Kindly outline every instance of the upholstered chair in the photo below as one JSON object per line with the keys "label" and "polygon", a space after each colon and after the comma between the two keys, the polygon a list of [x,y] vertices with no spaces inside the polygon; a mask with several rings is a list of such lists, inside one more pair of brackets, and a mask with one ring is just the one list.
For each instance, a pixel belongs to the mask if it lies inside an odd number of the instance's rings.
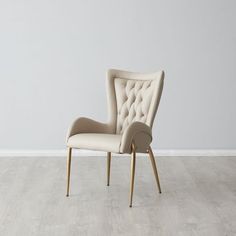
{"label": "upholstered chair", "polygon": [[153,153],[150,145],[152,141],[152,129],[154,118],[156,114],[162,92],[164,79],[164,71],[148,74],[130,72],[112,69],[107,71],[108,104],[109,112],[109,119],[108,123],[101,123],[88,118],[81,117],[75,120],[69,129],[66,140],[68,149],[67,166],[67,196],[69,196],[70,175],[71,165],[71,159],[72,149],[86,149],[107,152],[107,184],[109,187],[110,179],[110,175],[111,153],[127,154],[131,154],[131,172],[130,195],[130,208],[132,205],[135,171],[136,153],[148,153],[151,161],[158,189],[161,194],[161,189],[156,165]]}

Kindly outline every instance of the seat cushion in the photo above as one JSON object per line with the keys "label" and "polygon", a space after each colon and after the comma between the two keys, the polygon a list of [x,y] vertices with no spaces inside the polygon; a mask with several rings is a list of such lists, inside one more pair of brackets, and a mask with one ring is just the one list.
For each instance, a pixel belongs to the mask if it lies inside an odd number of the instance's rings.
{"label": "seat cushion", "polygon": [[76,148],[93,150],[110,152],[119,153],[121,140],[121,135],[112,134],[94,133],[80,133],[82,134],[77,134],[72,136],[68,139],[67,146],[72,148]]}

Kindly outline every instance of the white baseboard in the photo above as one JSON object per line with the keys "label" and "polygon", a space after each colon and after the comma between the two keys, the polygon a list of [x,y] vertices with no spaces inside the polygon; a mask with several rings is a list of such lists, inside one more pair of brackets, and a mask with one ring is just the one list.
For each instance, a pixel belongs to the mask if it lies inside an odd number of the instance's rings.
{"label": "white baseboard", "polygon": [[[236,158],[236,149],[182,149],[175,149],[171,150],[167,149],[162,149],[158,150],[154,149],[153,151],[155,156],[174,157],[180,156],[184,157],[199,156],[235,156]],[[61,149],[63,150],[0,150],[0,157],[62,157],[66,156],[66,150]],[[96,151],[80,150],[75,150],[73,151],[75,156],[106,156],[105,152]],[[122,154],[112,154],[115,156],[122,156]],[[146,155],[144,154],[137,154],[141,156]]]}

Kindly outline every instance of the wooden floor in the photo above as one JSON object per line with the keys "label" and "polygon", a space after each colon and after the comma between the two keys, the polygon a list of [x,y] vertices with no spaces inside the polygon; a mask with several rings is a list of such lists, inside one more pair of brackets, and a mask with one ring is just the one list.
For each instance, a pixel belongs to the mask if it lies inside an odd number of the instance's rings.
{"label": "wooden floor", "polygon": [[104,236],[117,235],[138,235],[142,236],[161,235],[165,236],[172,235],[196,235],[217,236],[236,235],[236,157],[164,157],[156,158],[162,187],[162,194],[158,193],[149,159],[138,156],[133,204],[133,208],[129,208],[129,191],[130,161],[128,157],[117,157],[112,159],[111,180],[111,187],[106,187],[106,157],[77,157],[72,160],[72,175],[71,194],[70,198],[65,198],[65,170],[66,158],[0,158],[0,236],[14,236],[41,235],[45,236],[98,235]]}

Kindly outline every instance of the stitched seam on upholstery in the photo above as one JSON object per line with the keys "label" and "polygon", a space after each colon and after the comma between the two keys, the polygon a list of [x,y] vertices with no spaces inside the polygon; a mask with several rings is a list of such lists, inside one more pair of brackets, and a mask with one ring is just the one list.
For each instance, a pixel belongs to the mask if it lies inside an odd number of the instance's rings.
{"label": "stitched seam on upholstery", "polygon": [[[128,125],[135,121],[140,121],[144,123],[146,123],[149,111],[150,111],[150,104],[151,102],[148,103],[148,108],[146,108],[147,112],[146,113],[142,111],[142,103],[144,99],[145,101],[145,95],[142,95],[151,87],[153,80],[135,80],[123,78],[114,78],[120,80],[125,80],[125,90],[123,95],[125,96],[125,101],[122,102],[118,108],[118,102],[117,105],[117,116],[116,133],[119,133],[118,132],[122,134],[127,126]],[[128,107],[128,104],[129,100],[132,95],[133,93],[134,99]],[[149,96],[153,97],[153,87],[151,92],[150,90],[151,96],[149,93]],[[126,115],[123,114],[127,110],[128,111]],[[137,100],[138,99],[141,101],[137,102]],[[135,113],[133,114],[133,116],[131,112]],[[129,88],[129,90],[126,89]],[[123,118],[121,117],[124,116]]]}
{"label": "stitched seam on upholstery", "polygon": [[[153,136],[148,133],[149,132],[142,131],[138,131],[136,132],[132,135],[130,141],[131,139],[131,143],[128,145],[131,147],[132,142],[134,138],[134,136],[135,136],[140,133],[143,133],[147,135],[151,138],[151,142],[149,143],[151,143],[153,139],[152,137]],[[120,142],[119,152],[120,151],[122,150],[120,150],[121,144],[122,142]]]}

